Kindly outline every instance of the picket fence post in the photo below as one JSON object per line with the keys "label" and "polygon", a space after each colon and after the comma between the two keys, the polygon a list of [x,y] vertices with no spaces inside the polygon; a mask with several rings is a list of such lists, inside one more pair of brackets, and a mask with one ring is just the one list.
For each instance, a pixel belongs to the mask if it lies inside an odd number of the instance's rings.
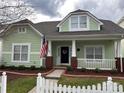
{"label": "picket fence post", "polygon": [[42,85],[41,84],[42,82],[41,73],[38,73],[37,81],[36,86],[36,93],[41,93],[41,89]]}
{"label": "picket fence post", "polygon": [[113,86],[112,77],[108,77],[107,84],[107,91],[109,91],[111,93],[113,90]]}
{"label": "picket fence post", "polygon": [[1,78],[2,76],[1,80],[2,78],[1,83],[1,93],[6,93],[7,87],[7,77],[6,72],[3,72]]}

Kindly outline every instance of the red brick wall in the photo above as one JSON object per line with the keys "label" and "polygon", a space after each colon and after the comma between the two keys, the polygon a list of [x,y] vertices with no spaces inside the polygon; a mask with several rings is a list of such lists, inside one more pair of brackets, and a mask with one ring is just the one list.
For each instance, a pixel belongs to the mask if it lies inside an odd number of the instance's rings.
{"label": "red brick wall", "polygon": [[71,57],[71,65],[75,70],[77,67],[77,57]]}
{"label": "red brick wall", "polygon": [[45,64],[46,68],[53,68],[53,57],[52,56],[48,56],[47,55]]}
{"label": "red brick wall", "polygon": [[117,72],[121,72],[121,69],[120,58],[115,58],[116,60],[116,69],[119,71]]}

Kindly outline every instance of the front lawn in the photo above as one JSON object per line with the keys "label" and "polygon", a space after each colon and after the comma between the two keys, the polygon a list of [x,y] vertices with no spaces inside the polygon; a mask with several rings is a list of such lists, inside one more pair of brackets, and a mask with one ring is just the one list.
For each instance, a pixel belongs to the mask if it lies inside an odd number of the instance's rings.
{"label": "front lawn", "polygon": [[8,80],[7,87],[7,93],[27,93],[35,86],[36,82],[36,77],[22,77],[24,78],[19,78],[9,81]]}
{"label": "front lawn", "polygon": [[[88,78],[75,78],[62,76],[58,82],[60,84],[65,85],[69,86],[67,85],[76,86],[83,86],[83,85],[85,86],[90,85],[94,85],[92,84],[97,85],[98,83],[102,83],[102,82],[107,80],[107,78],[90,78],[92,77]],[[112,80],[115,82],[119,82],[118,83],[123,85],[124,87],[124,80],[116,79]]]}

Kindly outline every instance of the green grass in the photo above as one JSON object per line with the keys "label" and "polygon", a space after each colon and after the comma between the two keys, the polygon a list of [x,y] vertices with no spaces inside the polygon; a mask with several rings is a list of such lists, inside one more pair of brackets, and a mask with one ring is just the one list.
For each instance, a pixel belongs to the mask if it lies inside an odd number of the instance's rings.
{"label": "green grass", "polygon": [[[107,79],[105,78],[76,78],[66,77],[62,76],[58,82],[58,84],[66,85],[69,86],[67,85],[76,86],[81,86],[94,85],[92,84],[97,85],[99,83],[101,83],[105,81],[107,81]],[[118,79],[114,80],[113,81],[123,85],[124,87],[124,80],[116,80]]]}
{"label": "green grass", "polygon": [[7,93],[28,93],[28,91],[29,91],[35,86],[36,82],[36,78],[34,77],[23,77],[25,78],[20,78],[10,81],[8,81],[7,88]]}

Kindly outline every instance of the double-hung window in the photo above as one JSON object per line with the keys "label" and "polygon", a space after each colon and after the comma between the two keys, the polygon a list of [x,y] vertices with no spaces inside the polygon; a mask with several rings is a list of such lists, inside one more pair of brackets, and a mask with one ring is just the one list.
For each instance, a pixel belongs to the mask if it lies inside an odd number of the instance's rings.
{"label": "double-hung window", "polygon": [[78,28],[78,16],[73,16],[75,17],[71,17],[71,28],[73,29]]}
{"label": "double-hung window", "polygon": [[86,30],[87,28],[87,16],[76,15],[71,17],[71,22],[70,20],[71,24],[70,22],[70,27],[72,31],[74,30],[75,31]]}
{"label": "double-hung window", "polygon": [[13,55],[13,59],[12,57],[13,61],[14,62],[29,62],[29,56],[30,44],[13,44],[13,53],[12,51]]}
{"label": "double-hung window", "polygon": [[86,54],[86,59],[103,59],[103,46],[89,46],[85,48],[85,54],[86,52],[85,56]]}

